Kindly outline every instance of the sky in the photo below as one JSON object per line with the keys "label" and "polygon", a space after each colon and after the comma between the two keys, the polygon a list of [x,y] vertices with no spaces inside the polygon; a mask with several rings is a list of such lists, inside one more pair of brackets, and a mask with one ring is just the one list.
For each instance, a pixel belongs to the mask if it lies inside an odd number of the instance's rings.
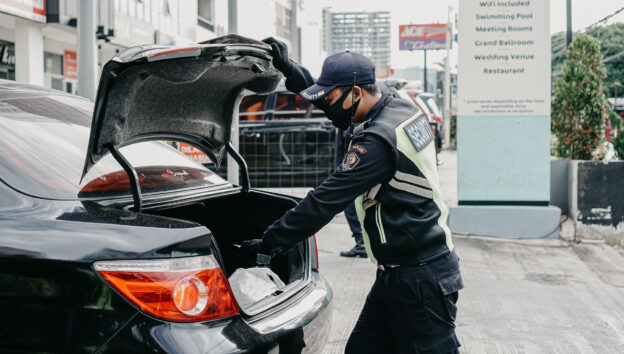
{"label": "sky", "polygon": [[[393,68],[401,68],[411,66],[423,66],[423,54],[419,52],[398,51],[398,26],[402,24],[410,24],[445,23],[447,19],[447,12],[448,6],[453,6],[452,19],[454,19],[458,6],[459,0],[304,0],[317,2],[318,6],[331,7],[336,11],[378,11],[385,10],[391,12],[392,34],[392,48],[391,59]],[[581,30],[624,6],[624,0],[572,0],[572,25],[574,30]],[[566,0],[550,0],[550,34],[566,30]],[[427,56],[428,65],[438,62],[442,62],[445,56],[445,51],[428,51]],[[620,13],[617,17],[608,23],[624,22],[624,14]],[[456,49],[451,52],[451,65],[455,65],[457,54]],[[534,1],[546,1],[544,0],[530,0]]]}

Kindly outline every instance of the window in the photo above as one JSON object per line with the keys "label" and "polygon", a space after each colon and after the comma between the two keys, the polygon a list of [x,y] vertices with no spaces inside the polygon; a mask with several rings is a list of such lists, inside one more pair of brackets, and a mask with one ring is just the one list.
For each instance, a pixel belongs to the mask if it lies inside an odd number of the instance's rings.
{"label": "window", "polygon": [[302,98],[301,96],[293,94],[288,94],[280,93],[277,97],[275,106],[274,119],[310,118],[316,118],[325,117],[325,114],[310,103]]}
{"label": "window", "polygon": [[292,10],[283,5],[279,3],[276,3],[276,32],[279,37],[290,39],[291,37],[292,15]]}
{"label": "window", "polygon": [[[94,166],[80,183],[89,138],[93,104],[87,100],[63,95],[43,95],[34,97],[6,98],[0,101],[0,178],[13,188],[38,197],[57,199],[91,198],[103,196],[130,195],[130,185],[126,173],[109,153]],[[196,163],[164,143],[151,141],[129,145],[121,148],[121,152],[137,170],[144,193],[169,191],[173,189],[216,185],[227,183],[200,164]]]}
{"label": "window", "polygon": [[211,31],[214,31],[214,0],[198,0],[198,24],[203,27]]}
{"label": "window", "polygon": [[57,90],[63,90],[63,80],[59,78],[52,78],[51,81],[51,88]]}
{"label": "window", "polygon": [[242,121],[262,121],[265,112],[266,106],[267,95],[248,95],[243,98],[239,107],[239,119]]}
{"label": "window", "polygon": [[44,53],[44,72],[47,73],[59,75],[63,75],[63,56],[61,55],[45,52]]}

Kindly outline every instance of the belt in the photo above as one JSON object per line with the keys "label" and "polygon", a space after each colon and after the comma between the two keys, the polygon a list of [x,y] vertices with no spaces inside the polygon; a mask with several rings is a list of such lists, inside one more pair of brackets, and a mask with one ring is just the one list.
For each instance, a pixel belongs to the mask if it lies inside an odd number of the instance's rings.
{"label": "belt", "polygon": [[432,263],[445,256],[451,253],[452,252],[445,252],[445,253],[438,255],[438,256],[428,260],[425,262],[421,262],[405,264],[377,264],[377,268],[381,270],[382,271],[384,271],[400,267],[401,266],[419,267],[422,266]]}
{"label": "belt", "polygon": [[381,271],[385,271],[391,269],[400,267],[400,265],[382,265],[378,264],[377,266]]}

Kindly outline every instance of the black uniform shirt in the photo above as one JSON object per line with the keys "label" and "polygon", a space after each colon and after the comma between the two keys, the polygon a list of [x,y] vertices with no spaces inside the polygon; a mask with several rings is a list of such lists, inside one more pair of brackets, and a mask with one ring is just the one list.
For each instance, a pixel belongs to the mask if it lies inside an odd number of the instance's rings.
{"label": "black uniform shirt", "polygon": [[[276,222],[267,229],[263,237],[265,243],[272,249],[288,249],[297,242],[305,239],[313,235],[329,222],[337,214],[345,210],[348,205],[356,198],[376,185],[391,177],[395,171],[395,156],[390,145],[379,137],[367,134],[354,139],[343,161],[329,177],[322,184],[312,191],[294,208],[290,210]],[[295,64],[291,75],[286,82],[286,87],[291,91],[297,93],[310,86],[315,82],[307,69]],[[383,109],[385,97],[384,95],[370,110],[365,120],[373,119],[379,111]],[[312,102],[319,108],[325,110],[327,106],[323,99]]]}

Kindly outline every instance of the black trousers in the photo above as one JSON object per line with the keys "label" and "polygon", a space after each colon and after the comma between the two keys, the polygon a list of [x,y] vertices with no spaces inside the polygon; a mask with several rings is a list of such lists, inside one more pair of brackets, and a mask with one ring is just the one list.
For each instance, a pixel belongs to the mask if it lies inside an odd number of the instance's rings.
{"label": "black trousers", "polygon": [[458,353],[459,342],[456,336],[454,323],[457,311],[456,303],[458,298],[458,292],[463,286],[456,254],[451,253],[431,263],[421,266],[403,266],[383,271],[378,270],[376,280],[367,298],[359,318],[347,342],[345,353]]}

